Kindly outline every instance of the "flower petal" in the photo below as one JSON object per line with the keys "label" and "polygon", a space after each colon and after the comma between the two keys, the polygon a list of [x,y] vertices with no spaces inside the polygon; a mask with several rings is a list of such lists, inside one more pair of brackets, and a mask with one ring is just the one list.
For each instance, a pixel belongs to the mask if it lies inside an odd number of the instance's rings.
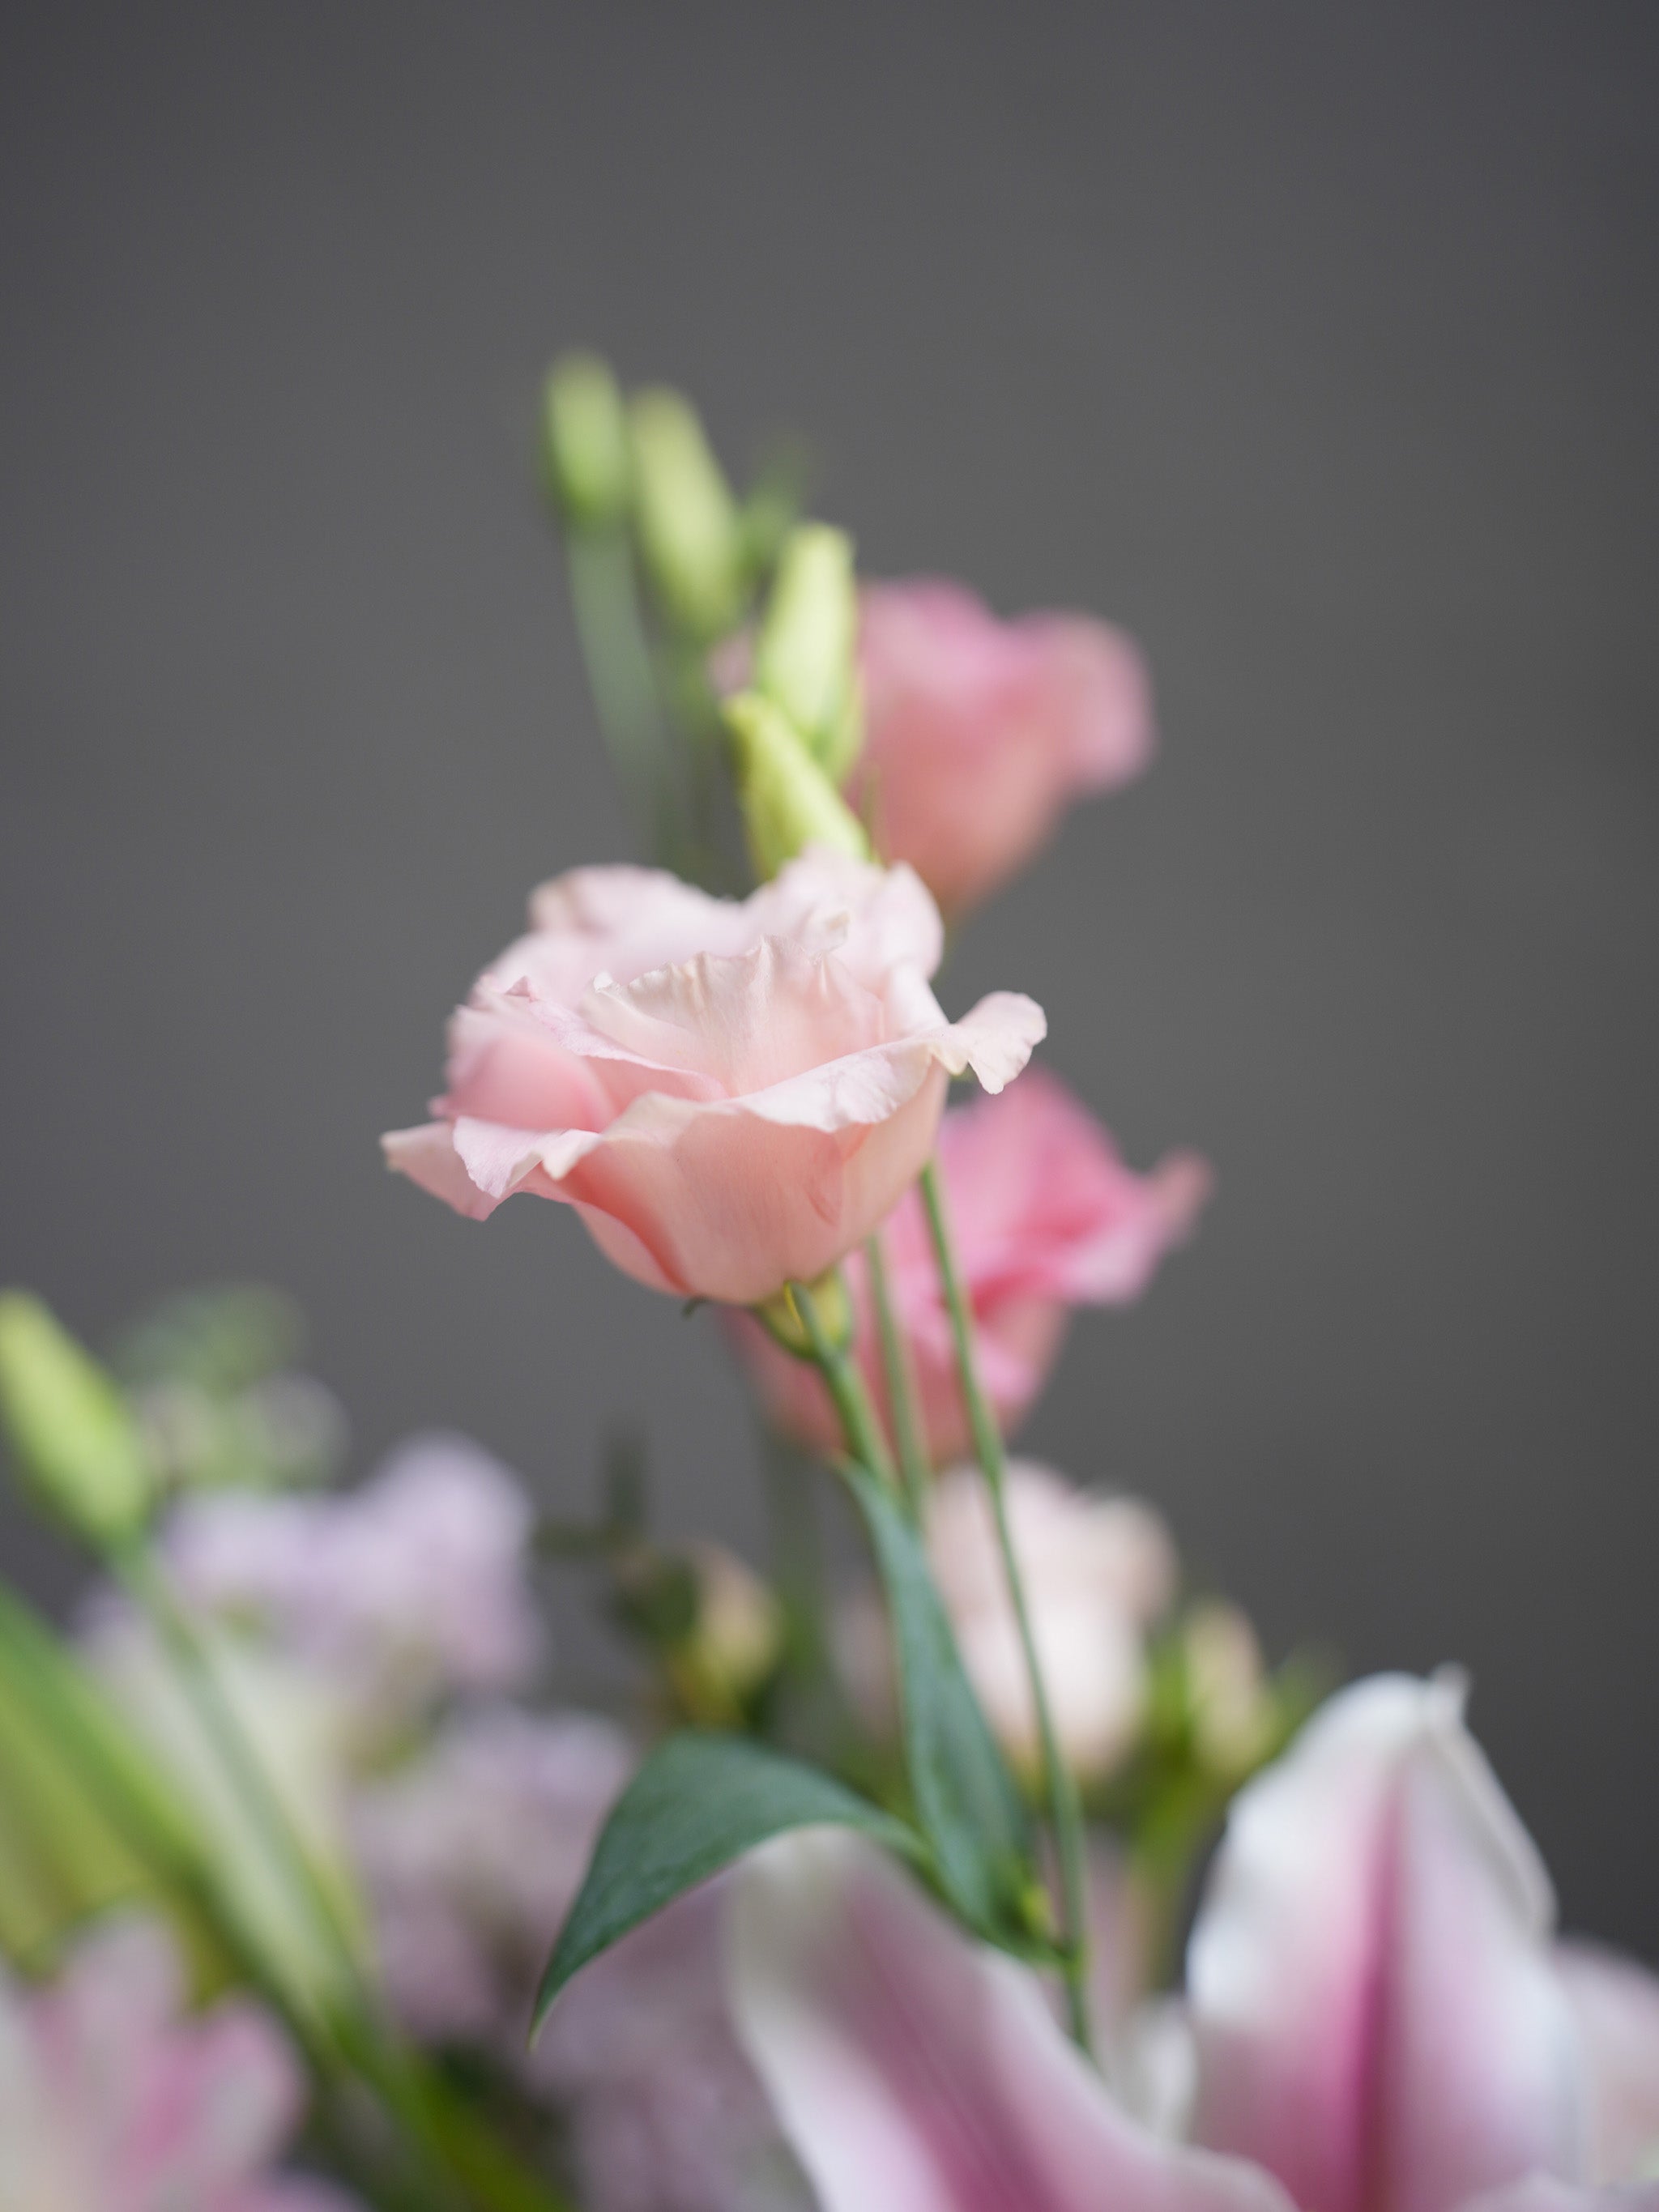
{"label": "flower petal", "polygon": [[500,1200],[477,1186],[457,1151],[454,1127],[440,1121],[407,1130],[387,1133],[380,1140],[386,1164],[469,1218],[486,1219]]}
{"label": "flower petal", "polygon": [[1188,1954],[1188,1983],[1200,2066],[1195,2139],[1257,2160],[1317,2212],[1453,2212],[1470,2196],[1537,2169],[1567,2176],[1580,2170],[1582,2090],[1574,2034],[1547,1942],[1553,1900],[1534,1849],[1462,1723],[1456,1686],[1385,1675],[1356,1686],[1331,1701],[1287,1757],[1237,1799]]}
{"label": "flower petal", "polygon": [[1589,1943],[1571,1942],[1558,1947],[1558,1963],[1588,2051],[1591,2109],[1591,2172],[1598,2181],[1614,2182],[1644,2171],[1659,2171],[1659,1978],[1636,1962]]}
{"label": "flower petal", "polygon": [[738,2028],[827,2212],[1286,2212],[1285,2200],[1268,2178],[1231,2162],[1161,2145],[1116,2110],[1100,2081],[1056,2027],[1032,1975],[964,1938],[878,1851],[852,1838],[815,1833],[783,1838],[751,1857],[737,1877],[731,1914],[731,1985]]}

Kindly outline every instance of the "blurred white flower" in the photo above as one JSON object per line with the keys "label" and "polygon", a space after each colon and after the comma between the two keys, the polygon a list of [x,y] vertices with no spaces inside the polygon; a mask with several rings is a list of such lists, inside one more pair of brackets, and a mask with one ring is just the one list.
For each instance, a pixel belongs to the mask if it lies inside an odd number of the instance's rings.
{"label": "blurred white flower", "polygon": [[[1008,1514],[1061,1751],[1075,1771],[1092,1780],[1109,1772],[1129,1749],[1141,1717],[1146,1690],[1145,1633],[1172,1601],[1178,1571],[1173,1543],[1153,1510],[1132,1498],[1092,1497],[1034,1462],[1014,1461],[1008,1468]],[[1028,1772],[1038,1763],[1041,1747],[1017,1626],[983,1479],[976,1469],[962,1468],[942,1475],[929,1498],[925,1540],[935,1580],[988,1718],[1012,1759]],[[850,1687],[872,1720],[891,1711],[891,1668],[884,1617],[872,1593],[860,1592],[842,1608],[838,1640]]]}

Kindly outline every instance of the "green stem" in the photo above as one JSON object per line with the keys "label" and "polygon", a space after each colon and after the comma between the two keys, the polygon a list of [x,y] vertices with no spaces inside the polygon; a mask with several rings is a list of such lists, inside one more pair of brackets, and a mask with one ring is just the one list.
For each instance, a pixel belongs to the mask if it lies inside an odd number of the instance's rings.
{"label": "green stem", "polygon": [[608,526],[569,528],[565,541],[572,606],[586,674],[605,744],[643,829],[650,851],[658,861],[672,864],[682,842],[671,769],[670,739],[643,621],[626,532]]}
{"label": "green stem", "polygon": [[921,1188],[952,1331],[961,1387],[976,1451],[991,1499],[999,1544],[1038,1725],[1044,1780],[1060,1875],[1060,1925],[1066,1960],[1064,1971],[1070,2028],[1074,2039],[1086,2053],[1091,2050],[1088,1981],[1087,1892],[1082,1809],[1074,1778],[1061,1755],[1008,1518],[1006,1457],[1001,1436],[978,1375],[970,1309],[957,1264],[936,1164],[930,1163],[921,1177]]}
{"label": "green stem", "polygon": [[830,1340],[811,1292],[803,1283],[795,1282],[787,1286],[811,1344],[812,1357],[825,1381],[842,1425],[848,1449],[877,1478],[896,1488],[897,1476],[872,1402],[860,1370],[846,1348]]}
{"label": "green stem", "polygon": [[879,1230],[867,1238],[864,1251],[877,1323],[900,1473],[911,1519],[921,1526],[931,1468],[918,1411],[914,1376],[907,1344],[896,1320]]}
{"label": "green stem", "polygon": [[334,2025],[351,2061],[410,2138],[422,2198],[437,2210],[458,2201],[428,2179],[432,2169],[463,2191],[464,2199],[497,2212],[558,2212],[559,2200],[517,2171],[514,2161],[469,2122],[463,2131],[436,2080],[397,2037],[362,1967],[350,1930],[264,1763],[249,1739],[194,1626],[150,1552],[137,1543],[115,1552],[108,1564],[131,1597],[153,1626],[206,1735],[272,1851],[293,1881],[337,1958],[350,2012]]}

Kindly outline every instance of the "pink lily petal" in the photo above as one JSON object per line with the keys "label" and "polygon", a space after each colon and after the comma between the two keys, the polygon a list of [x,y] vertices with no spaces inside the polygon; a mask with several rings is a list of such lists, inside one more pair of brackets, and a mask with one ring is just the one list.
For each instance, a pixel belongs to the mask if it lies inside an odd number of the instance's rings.
{"label": "pink lily petal", "polygon": [[1287,1757],[1237,1799],[1191,1945],[1188,1980],[1200,2064],[1194,2139],[1255,2160],[1280,2178],[1300,2205],[1323,2212],[1455,2212],[1469,2197],[1536,2170],[1566,2177],[1581,2171],[1583,2086],[1574,2028],[1551,1956],[1552,1893],[1534,1848],[1461,1720],[1462,1691],[1451,1683],[1384,1675],[1334,1698]]}
{"label": "pink lily petal", "polygon": [[731,1911],[731,1987],[738,2032],[827,2212],[1289,2212],[1281,2192],[1267,2177],[1234,2162],[1161,2144],[1117,2110],[1100,2081],[1055,2027],[1034,1976],[964,1938],[881,1854],[854,1838],[819,1832],[782,1838],[751,1857],[737,1877]]}

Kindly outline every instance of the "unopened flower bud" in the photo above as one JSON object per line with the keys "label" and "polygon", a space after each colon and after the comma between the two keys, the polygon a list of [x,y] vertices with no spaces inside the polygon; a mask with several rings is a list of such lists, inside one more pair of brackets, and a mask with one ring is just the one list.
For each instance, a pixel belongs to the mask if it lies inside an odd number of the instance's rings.
{"label": "unopened flower bud", "polygon": [[774,1592],[739,1558],[719,1546],[702,1542],[689,1547],[686,1558],[696,1583],[696,1606],[694,1628],[665,1655],[676,1690],[689,1711],[705,1722],[723,1725],[738,1718],[776,1666],[782,1647],[783,1618]]}
{"label": "unopened flower bud", "polygon": [[97,1544],[112,1542],[134,1534],[143,1523],[151,1502],[150,1483],[136,1425],[114,1381],[60,1325],[43,1303],[24,1291],[0,1294],[0,1407],[21,1473],[44,1502],[76,1533]]}
{"label": "unopened flower bud", "polygon": [[[831,1269],[806,1288],[823,1337],[832,1350],[843,1352],[852,1346],[854,1313],[840,1269]],[[794,1357],[806,1361],[815,1358],[815,1347],[794,1286],[787,1285],[753,1310],[774,1341]]]}
{"label": "unopened flower bud", "polygon": [[858,614],[851,539],[843,532],[823,524],[798,526],[787,539],[754,654],[754,684],[786,712],[833,786],[841,786],[857,757],[862,740],[862,699],[855,663]]}
{"label": "unopened flower bud", "polygon": [[869,859],[869,844],[865,831],[782,710],[759,693],[748,690],[726,702],[721,713],[732,744],[738,799],[750,853],[757,874],[767,879],[811,844],[860,860]]}
{"label": "unopened flower bud", "polygon": [[638,394],[630,404],[629,421],[641,538],[650,575],[673,622],[693,637],[710,641],[730,628],[740,614],[743,587],[743,536],[732,495],[694,409],[676,392],[656,388]]}
{"label": "unopened flower bud", "polygon": [[1193,1723],[1199,1748],[1208,1763],[1224,1772],[1245,1772],[1267,1751],[1273,1732],[1274,1710],[1258,1640],[1248,1618],[1237,1607],[1220,1600],[1194,1604],[1182,1623],[1182,1636]]}
{"label": "unopened flower bud", "polygon": [[628,427],[620,391],[608,364],[594,355],[570,354],[556,362],[544,386],[543,463],[547,493],[571,524],[580,527],[604,526],[621,520],[630,497],[631,465]]}

